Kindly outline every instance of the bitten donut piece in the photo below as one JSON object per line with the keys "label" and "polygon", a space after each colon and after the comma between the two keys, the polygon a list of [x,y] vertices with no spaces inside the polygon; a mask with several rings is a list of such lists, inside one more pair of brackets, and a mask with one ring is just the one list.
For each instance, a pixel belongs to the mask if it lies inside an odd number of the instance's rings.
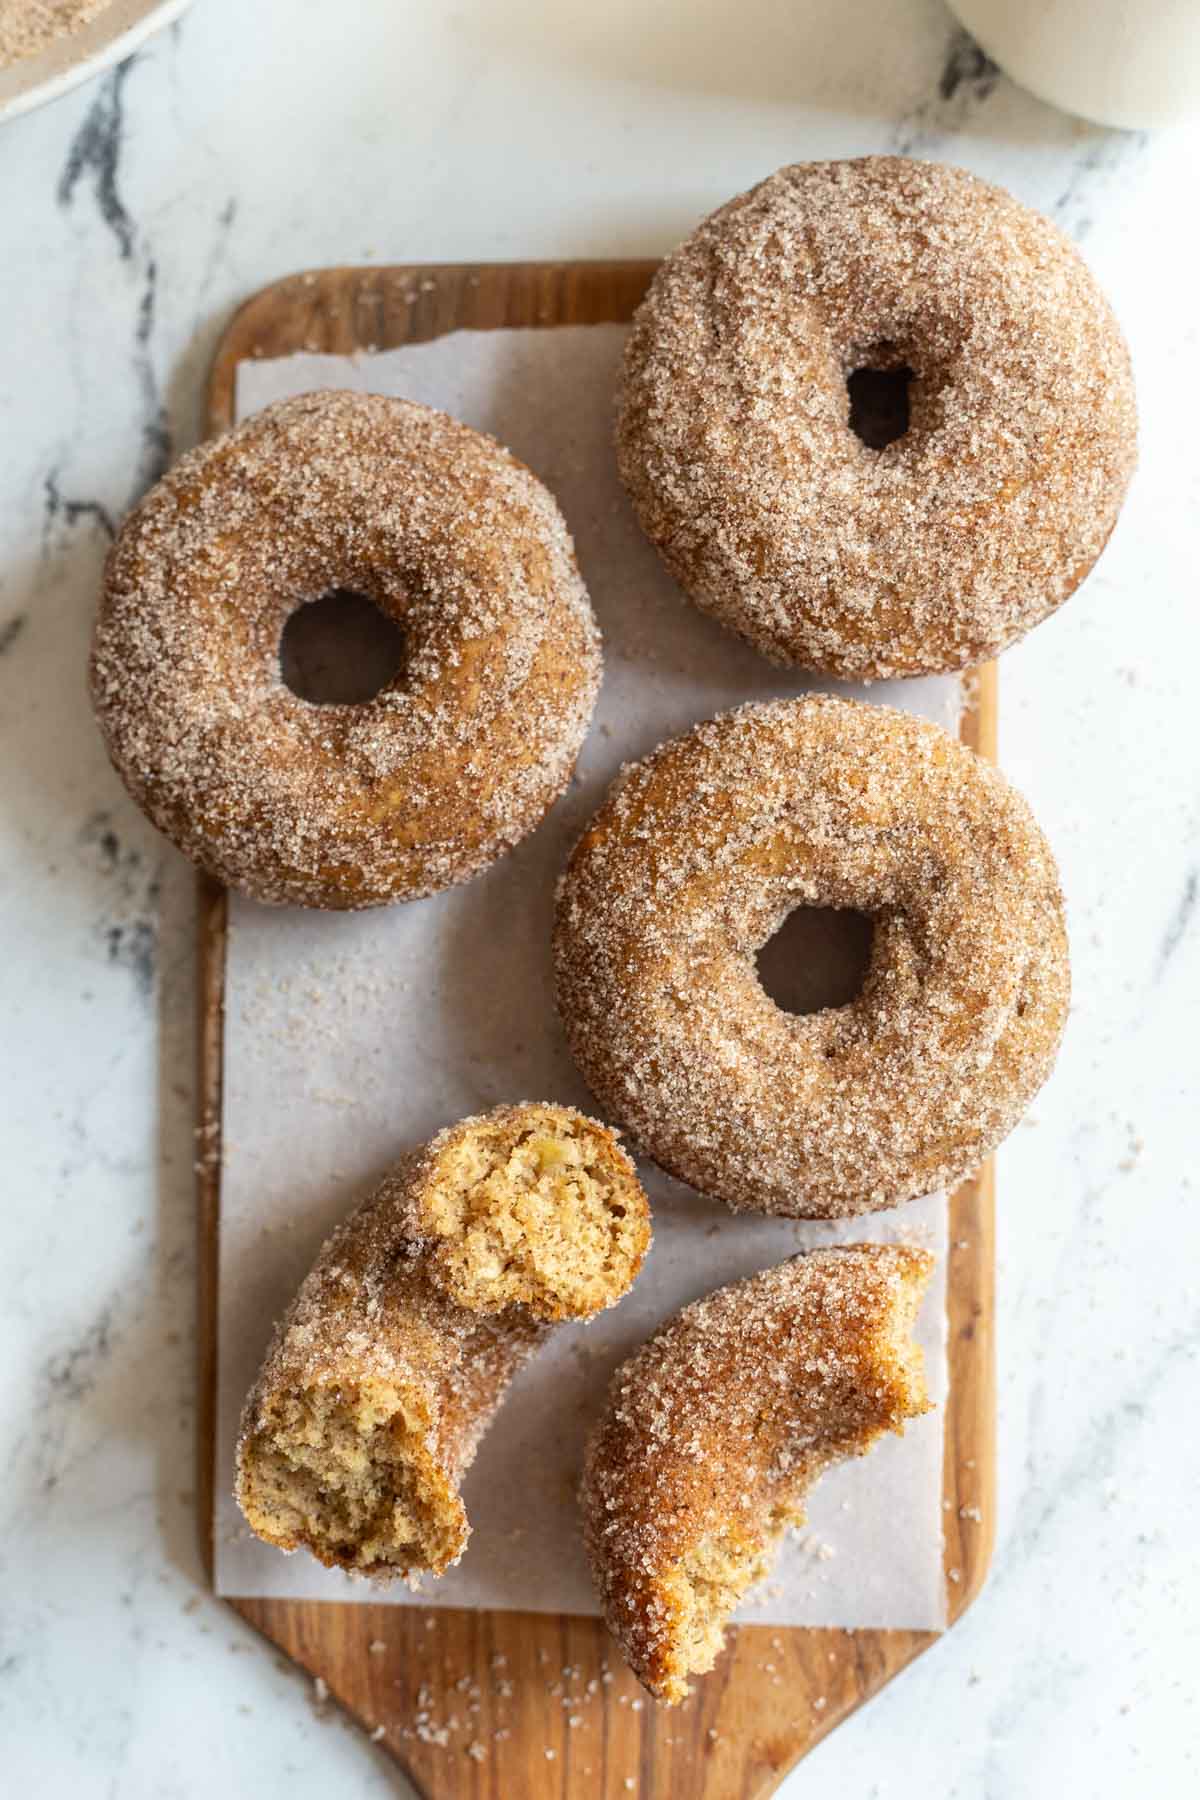
{"label": "bitten donut piece", "polygon": [[[714,213],[662,264],[637,315],[627,346],[616,436],[620,472],[645,531],[692,600],[773,659],[854,680],[961,669],[991,657],[1054,611],[1086,577],[1113,529],[1136,461],[1136,410],[1128,350],[1105,298],[1077,251],[1051,222],[964,170],[895,156],[788,166]],[[852,385],[866,369],[889,374],[907,394],[896,437],[864,441],[853,428]]]}
{"label": "bitten donut piece", "polygon": [[[554,944],[559,1008],[573,1054],[602,1106],[663,1168],[734,1208],[799,1217],[841,1217],[894,1205],[960,1180],[1013,1129],[1052,1067],[1068,1009],[1069,966],[1062,900],[1053,857],[1025,802],[994,769],[936,725],[890,708],[819,696],[747,706],[707,722],[624,770],[571,855],[558,895]],[[781,1011],[760,984],[755,956],[797,906],[857,909],[875,927],[866,984],[848,1005],[799,1016]]]}
{"label": "bitten donut piece", "polygon": [[[427,895],[475,875],[534,828],[565,787],[585,735],[601,679],[599,637],[565,523],[550,492],[506,448],[441,413],[398,398],[320,391],[275,404],[183,458],[126,519],[109,556],[92,651],[90,689],[109,754],[135,800],[183,852],[222,881],[263,902],[356,909]],[[374,698],[358,704],[313,704],[291,692],[280,677],[279,638],[292,611],[336,589],[365,595],[404,630],[405,666]]]}
{"label": "bitten donut piece", "polygon": [[831,1465],[866,1452],[883,1433],[928,1410],[922,1354],[910,1335],[934,1262],[927,1253],[900,1246],[861,1244],[815,1251],[720,1290],[683,1309],[614,1374],[604,1414],[588,1442],[581,1491],[585,1543],[607,1623],[639,1679],[658,1698],[674,1704],[687,1696],[689,1675],[710,1671],[724,1646],[724,1626],[745,1592],[768,1571],[785,1530],[804,1521],[804,1496]]}
{"label": "bitten donut piece", "polygon": [[613,1134],[566,1108],[509,1106],[451,1127],[399,1165],[328,1241],[277,1332],[243,1411],[237,1458],[237,1500],[255,1534],[287,1551],[303,1546],[324,1564],[379,1578],[442,1573],[463,1554],[470,1529],[458,1486],[510,1381],[546,1337],[551,1319],[583,1318],[617,1302],[634,1281],[649,1243],[649,1204]]}
{"label": "bitten donut piece", "polygon": [[548,1321],[590,1317],[629,1289],[640,1268],[651,1240],[648,1207],[633,1164],[609,1129],[566,1107],[529,1103],[497,1109],[485,1118],[467,1121],[439,1133],[403,1178],[411,1234],[422,1239],[431,1279],[460,1305],[474,1312],[490,1312],[515,1304]]}

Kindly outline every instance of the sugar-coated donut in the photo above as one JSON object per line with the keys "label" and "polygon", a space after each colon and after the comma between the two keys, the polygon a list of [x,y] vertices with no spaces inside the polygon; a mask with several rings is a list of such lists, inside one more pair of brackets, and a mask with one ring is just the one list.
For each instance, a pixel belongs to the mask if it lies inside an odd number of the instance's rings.
{"label": "sugar-coated donut", "polygon": [[[958,669],[988,658],[1052,613],[1086,577],[1114,526],[1136,459],[1136,414],[1128,351],[1109,306],[1077,251],[1056,227],[1000,189],[952,167],[889,156],[788,166],[714,213],[662,265],[637,316],[627,348],[618,420],[619,468],[644,528],[691,599],[775,660],[859,680]],[[861,368],[910,371],[908,431],[882,448],[871,448],[851,428],[847,377]]]}
{"label": "sugar-coated donut", "polygon": [[[111,758],[134,798],[188,856],[228,884],[263,901],[355,909],[425,895],[474,875],[533,828],[566,785],[591,715],[601,674],[598,634],[564,521],[551,494],[507,449],[445,415],[403,400],[349,392],[318,392],[283,401],[184,457],[136,508],[121,529],[109,559],[92,654],[91,693]],[[283,685],[279,662],[280,631],[295,608],[338,588],[361,592],[404,627],[406,654],[403,672],[364,704],[311,704]]]}
{"label": "sugar-coated donut", "polygon": [[[733,1207],[804,1218],[863,1213],[932,1191],[965,1176],[1015,1125],[1051,1068],[1068,1009],[1070,965],[1055,861],[1025,802],[994,769],[936,725],[893,709],[819,695],[747,706],[707,722],[624,770],[572,854],[559,889],[554,943],[559,1009],[574,1057],[604,1109],[664,1168]],[[778,1008],[759,982],[755,955],[798,905],[855,909],[874,921],[873,950],[863,991],[847,1005],[797,1017]]]}
{"label": "sugar-coated donut", "polygon": [[767,1573],[786,1529],[804,1522],[804,1498],[816,1479],[833,1464],[865,1453],[881,1434],[928,1410],[921,1351],[911,1340],[912,1326],[934,1262],[928,1253],[898,1246],[863,1244],[817,1250],[718,1291],[682,1310],[619,1368],[612,1380],[605,1412],[588,1442],[581,1491],[585,1541],[606,1621],[639,1679],[656,1696],[672,1704],[686,1697],[688,1675],[708,1672],[723,1648],[723,1628],[745,1591]]}
{"label": "sugar-coated donut", "polygon": [[463,1553],[470,1529],[458,1485],[510,1381],[544,1339],[552,1320],[589,1317],[620,1299],[635,1280],[649,1244],[649,1208],[631,1163],[609,1130],[564,1107],[526,1103],[460,1122],[405,1159],[330,1238],[279,1327],[243,1411],[237,1458],[237,1501],[256,1535],[288,1551],[303,1546],[326,1565],[377,1578],[443,1573]]}

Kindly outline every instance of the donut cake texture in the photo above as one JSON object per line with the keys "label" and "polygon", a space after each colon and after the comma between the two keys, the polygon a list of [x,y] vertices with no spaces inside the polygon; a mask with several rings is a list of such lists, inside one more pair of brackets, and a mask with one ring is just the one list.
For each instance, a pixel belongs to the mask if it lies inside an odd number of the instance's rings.
{"label": "donut cake texture", "polygon": [[636,1278],[650,1241],[649,1208],[631,1163],[609,1130],[566,1108],[534,1103],[505,1107],[450,1127],[400,1164],[329,1239],[276,1332],[243,1411],[237,1454],[236,1499],[255,1534],[286,1551],[304,1547],[326,1565],[382,1579],[442,1573],[462,1555],[470,1530],[458,1485],[507,1387],[558,1319],[586,1318],[620,1300]]}
{"label": "donut cake texture", "polygon": [[[554,951],[559,1009],[572,1053],[601,1105],[662,1168],[736,1209],[818,1219],[865,1213],[946,1187],[971,1171],[1017,1123],[1053,1065],[1069,1002],[1069,960],[1055,860],[1027,805],[998,772],[936,725],[890,708],[820,696],[748,705],[704,723],[623,771],[571,855],[557,897]],[[797,906],[857,909],[874,923],[866,984],[849,1004],[801,1016],[783,1012],[761,987],[755,956]]]}
{"label": "donut cake texture", "polygon": [[[616,431],[620,472],[644,529],[692,600],[771,658],[853,681],[960,669],[991,657],[1054,611],[1085,578],[1112,532],[1136,459],[1136,413],[1128,350],[1106,300],[1076,250],[1055,226],[999,189],[953,167],[889,156],[788,166],[714,213],[660,266],[627,344]],[[861,369],[907,374],[907,430],[879,449],[852,430],[848,378]]]}
{"label": "donut cake texture", "polygon": [[[223,882],[264,902],[356,909],[426,895],[473,876],[534,828],[567,783],[592,713],[600,677],[600,642],[567,529],[552,495],[507,449],[441,413],[400,399],[337,391],[302,395],[272,406],[182,458],[125,521],[108,559],[91,660],[91,695],[110,756],[136,802],[183,852]],[[299,606],[340,588],[365,595],[402,627],[405,668],[372,699],[357,705],[309,703],[282,682],[278,649],[284,623]]]}
{"label": "donut cake texture", "polygon": [[768,1572],[785,1530],[804,1521],[804,1496],[823,1472],[839,1461],[864,1454],[880,1436],[928,1410],[921,1353],[910,1334],[934,1260],[924,1251],[889,1245],[861,1244],[814,1251],[718,1291],[683,1309],[618,1369],[586,1453],[581,1495],[586,1548],[606,1620],[635,1673],[653,1695],[672,1704],[686,1698],[689,1675],[710,1671],[723,1647],[723,1627],[745,1592]]}

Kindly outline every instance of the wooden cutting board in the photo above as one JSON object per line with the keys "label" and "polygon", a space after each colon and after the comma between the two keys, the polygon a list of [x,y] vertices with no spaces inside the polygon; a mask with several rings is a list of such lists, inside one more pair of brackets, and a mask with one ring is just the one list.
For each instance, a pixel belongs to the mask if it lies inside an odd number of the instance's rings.
{"label": "wooden cutting board", "polygon": [[[741,1626],[717,1668],[680,1709],[660,1709],[644,1696],[597,1618],[250,1599],[230,1602],[241,1615],[303,1667],[399,1761],[427,1800],[717,1800],[759,1800],[817,1742],[937,1639],[937,1633]],[[628,321],[656,266],[640,261],[453,265],[328,269],[297,275],[265,289],[241,307],[217,350],[209,391],[209,423],[214,432],[233,423],[238,362],[306,350],[346,354],[387,349],[454,330]],[[980,1589],[990,1560],[994,1526],[993,1186],[990,1164],[951,1198],[948,1286],[950,1389],[944,1424],[944,1552],[949,1618],[953,1624]],[[211,1574],[225,910],[224,890],[202,877],[199,909],[201,994],[199,1212],[200,1280],[200,1522]],[[995,756],[996,692],[994,664],[974,676],[961,736],[983,755]]]}

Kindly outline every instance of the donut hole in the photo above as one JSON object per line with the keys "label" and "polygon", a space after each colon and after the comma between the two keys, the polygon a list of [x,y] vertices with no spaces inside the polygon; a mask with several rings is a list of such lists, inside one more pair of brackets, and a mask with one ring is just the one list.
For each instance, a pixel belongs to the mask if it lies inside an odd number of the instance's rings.
{"label": "donut hole", "polygon": [[859,353],[854,359],[855,364],[846,377],[849,427],[864,445],[878,451],[903,438],[909,431],[911,420],[910,388],[916,374],[893,344],[884,341]]}
{"label": "donut hole", "polygon": [[758,978],[767,995],[782,1011],[803,1016],[846,1006],[861,994],[867,978],[874,942],[874,923],[868,915],[851,909],[800,906],[793,910],[756,956]]}
{"label": "donut hole", "polygon": [[403,629],[368,596],[350,589],[336,589],[299,606],[285,621],[278,648],[280,676],[285,686],[299,698],[314,705],[359,704],[372,700],[404,671],[407,645]]}

